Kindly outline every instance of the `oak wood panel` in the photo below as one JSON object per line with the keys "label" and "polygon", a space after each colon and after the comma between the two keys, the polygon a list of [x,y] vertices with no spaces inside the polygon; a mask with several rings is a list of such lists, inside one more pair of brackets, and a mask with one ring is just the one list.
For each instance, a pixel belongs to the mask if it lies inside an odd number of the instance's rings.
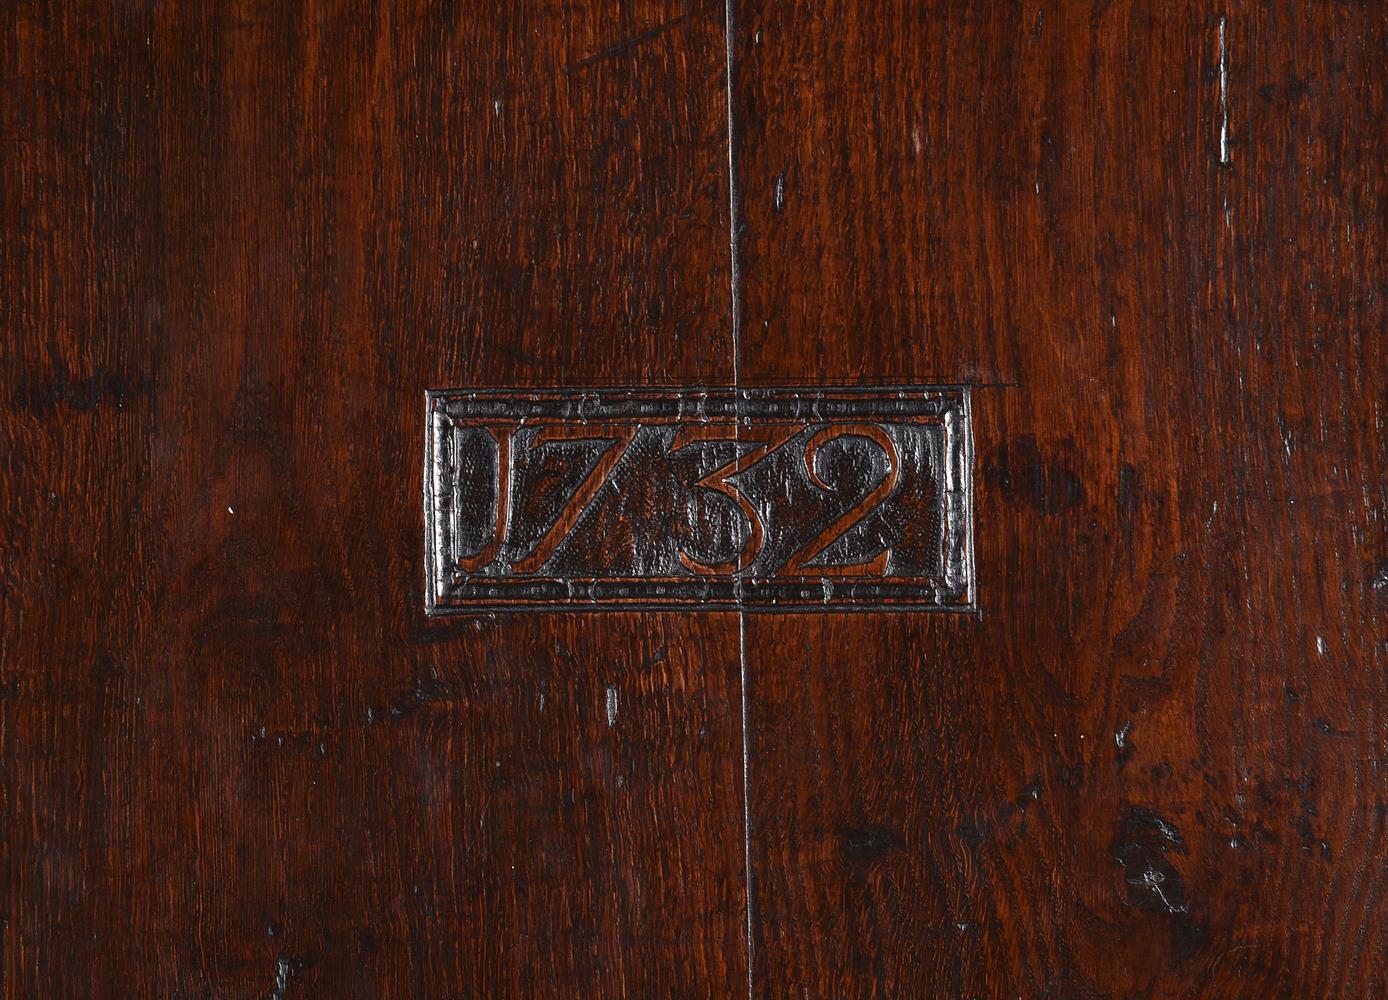
{"label": "oak wood panel", "polygon": [[1384,614],[1388,591],[1384,464],[1385,58],[1388,20],[1382,5],[806,3],[739,0],[735,12],[734,116],[740,225],[740,370],[744,382],[961,380],[986,385],[976,391],[978,618],[748,616],[755,984],[763,996],[1372,997],[1385,993]]}
{"label": "oak wood panel", "polygon": [[2,38],[3,202],[3,613],[0,990],[5,996],[146,997],[720,995],[746,988],[736,620],[649,615],[483,618],[435,625],[424,621],[420,494],[424,389],[437,386],[727,381],[728,276],[725,54],[721,6],[670,2],[367,3],[5,4]]}

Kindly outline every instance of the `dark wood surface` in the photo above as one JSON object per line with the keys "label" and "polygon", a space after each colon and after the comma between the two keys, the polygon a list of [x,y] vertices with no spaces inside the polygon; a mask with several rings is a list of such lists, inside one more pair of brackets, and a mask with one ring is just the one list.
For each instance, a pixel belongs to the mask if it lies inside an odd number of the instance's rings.
{"label": "dark wood surface", "polygon": [[746,992],[739,681],[735,616],[495,617],[435,625],[424,620],[420,485],[425,388],[472,384],[710,381],[726,378],[729,278],[725,58],[722,11],[634,1],[578,10],[554,5],[280,4],[6,4],[4,40],[4,553],[3,796],[3,986],[14,997],[710,996]]}
{"label": "dark wood surface", "polygon": [[[1388,7],[1378,4],[968,4],[517,0],[512,3],[20,3],[0,9],[0,372],[0,993],[7,997],[803,996],[1344,998],[1388,995],[1388,849],[1385,476]],[[430,619],[423,615],[423,390],[453,386],[930,384],[974,385],[977,614],[530,613]]]}
{"label": "dark wood surface", "polygon": [[734,84],[741,238],[740,372],[745,381],[942,379],[983,383],[976,395],[978,618],[747,618],[757,980],[768,996],[1367,997],[1388,994],[1384,734],[1388,542],[1385,538],[1385,281],[1388,9],[1381,5],[975,4],[740,2]]}

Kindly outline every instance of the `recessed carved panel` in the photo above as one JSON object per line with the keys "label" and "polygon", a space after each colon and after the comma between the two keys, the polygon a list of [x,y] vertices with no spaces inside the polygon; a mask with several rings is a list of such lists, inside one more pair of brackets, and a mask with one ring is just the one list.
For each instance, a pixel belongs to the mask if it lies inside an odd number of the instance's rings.
{"label": "recessed carved panel", "polygon": [[427,610],[435,614],[514,608],[667,607],[771,609],[969,609],[973,602],[970,428],[966,388],[913,388],[884,390],[753,390],[435,391],[428,393],[425,480]]}

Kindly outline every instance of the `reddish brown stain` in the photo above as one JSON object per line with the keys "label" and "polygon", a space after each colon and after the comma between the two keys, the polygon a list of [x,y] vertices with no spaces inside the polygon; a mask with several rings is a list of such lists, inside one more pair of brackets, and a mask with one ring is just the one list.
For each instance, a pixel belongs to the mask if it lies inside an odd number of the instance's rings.
{"label": "reddish brown stain", "polygon": [[[16,2],[0,7],[0,997],[1388,997],[1388,809],[1382,784],[1388,508],[1384,424],[1388,222],[1388,24],[1380,3],[917,3],[900,0],[430,4],[396,1]],[[423,616],[422,392],[437,387],[813,386],[971,384],[977,611],[958,615],[611,612],[470,615],[443,622]]]}

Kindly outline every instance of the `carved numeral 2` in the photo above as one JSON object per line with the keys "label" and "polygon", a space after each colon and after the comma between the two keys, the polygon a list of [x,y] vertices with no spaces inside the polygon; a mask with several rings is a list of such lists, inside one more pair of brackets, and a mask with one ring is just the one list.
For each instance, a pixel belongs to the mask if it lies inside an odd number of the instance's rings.
{"label": "carved numeral 2", "polygon": [[867,572],[878,574],[884,573],[890,558],[890,549],[885,549],[866,564],[808,566],[810,562],[846,533],[893,493],[897,486],[899,475],[899,460],[894,443],[881,428],[864,423],[825,427],[810,437],[805,446],[804,463],[810,479],[820,488],[827,491],[831,489],[820,477],[816,463],[819,450],[824,444],[845,436],[857,436],[871,441],[883,450],[887,459],[887,470],[881,482],[849,510],[836,519],[789,560],[782,571],[786,576],[810,574],[840,576]]}

